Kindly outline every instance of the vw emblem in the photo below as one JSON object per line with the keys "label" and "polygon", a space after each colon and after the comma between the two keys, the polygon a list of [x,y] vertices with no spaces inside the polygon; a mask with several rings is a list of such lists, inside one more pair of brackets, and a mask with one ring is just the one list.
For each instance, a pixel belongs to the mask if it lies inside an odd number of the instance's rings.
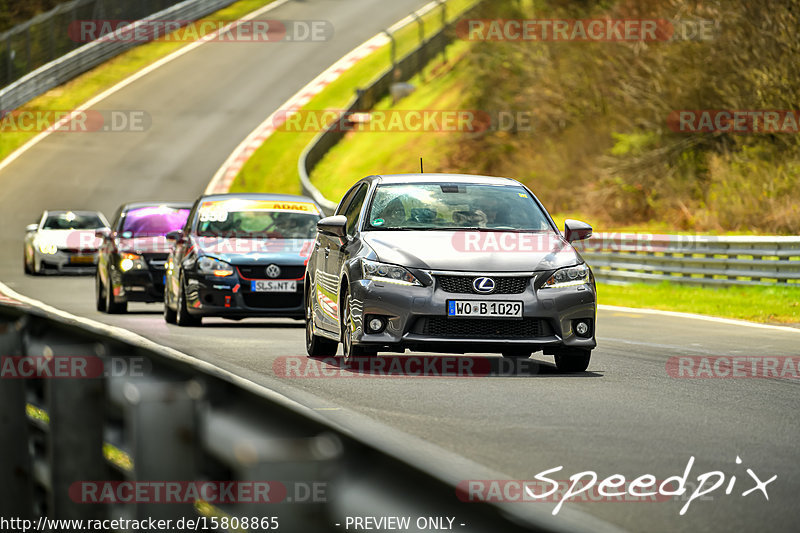
{"label": "vw emblem", "polygon": [[495,289],[495,282],[492,278],[486,277],[479,277],[474,279],[473,284],[473,288],[475,292],[482,293],[492,293]]}
{"label": "vw emblem", "polygon": [[274,264],[271,264],[266,267],[266,273],[269,278],[276,278],[280,275],[281,271],[280,267]]}

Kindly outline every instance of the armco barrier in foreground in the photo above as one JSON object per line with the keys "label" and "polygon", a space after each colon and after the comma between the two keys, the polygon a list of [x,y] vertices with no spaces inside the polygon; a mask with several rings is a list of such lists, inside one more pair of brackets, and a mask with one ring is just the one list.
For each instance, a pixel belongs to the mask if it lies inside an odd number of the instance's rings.
{"label": "armco barrier in foreground", "polygon": [[[128,339],[105,329],[32,307],[0,303],[0,347],[3,372],[0,389],[0,518],[40,519],[136,519],[172,520],[174,530],[177,519],[207,520],[258,519],[258,525],[249,531],[262,530],[275,518],[281,531],[342,531],[346,517],[370,516],[455,517],[455,529],[463,531],[581,531],[565,516],[551,517],[546,507],[460,502],[455,485],[469,473],[446,470],[415,450],[369,443],[372,436],[360,436],[340,429],[317,414],[269,390],[145,340]],[[105,361],[106,374],[82,380],[78,375],[25,378],[13,369],[25,371],[19,356],[52,361],[90,358]],[[111,361],[137,361],[138,373],[109,371]],[[196,489],[205,502],[192,502],[192,489]]]}
{"label": "armco barrier in foreground", "polygon": [[601,233],[584,242],[575,243],[582,255],[591,266],[596,278],[601,281],[617,283],[669,281],[675,283],[712,286],[756,285],[779,285],[800,287],[800,237],[764,236],[656,235],[648,234]]}
{"label": "armco barrier in foreground", "polygon": [[[124,39],[96,40],[79,47],[47,63],[10,84],[0,89],[0,110],[7,112],[15,109],[26,102],[61,84],[140,43]],[[188,22],[202,17],[233,3],[236,0],[186,0],[151,15],[134,24],[139,24],[143,21],[171,20]],[[75,14],[74,9],[83,7],[92,1],[77,0],[53,9],[52,17]],[[12,29],[4,34],[4,45],[1,49],[11,54],[12,33],[17,30]],[[135,2],[130,3],[150,7],[159,4],[151,2]],[[109,16],[103,9],[94,9],[92,13],[104,13]],[[30,54],[30,41],[25,44]],[[141,7],[132,11],[142,11]],[[117,31],[123,32],[124,28]]]}

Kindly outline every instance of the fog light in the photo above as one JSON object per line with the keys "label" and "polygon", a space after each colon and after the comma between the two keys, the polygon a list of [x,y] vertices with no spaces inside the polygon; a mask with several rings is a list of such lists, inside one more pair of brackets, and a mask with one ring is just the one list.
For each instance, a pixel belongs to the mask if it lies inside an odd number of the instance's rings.
{"label": "fog light", "polygon": [[576,334],[581,337],[590,337],[592,333],[591,320],[577,320],[573,322],[573,326]]}
{"label": "fog light", "polygon": [[126,258],[121,261],[121,268],[123,271],[127,271],[133,268],[134,262],[130,259]]}
{"label": "fog light", "polygon": [[368,318],[367,323],[368,333],[378,333],[382,332],[385,328],[386,324],[386,320],[381,317],[372,316]]}

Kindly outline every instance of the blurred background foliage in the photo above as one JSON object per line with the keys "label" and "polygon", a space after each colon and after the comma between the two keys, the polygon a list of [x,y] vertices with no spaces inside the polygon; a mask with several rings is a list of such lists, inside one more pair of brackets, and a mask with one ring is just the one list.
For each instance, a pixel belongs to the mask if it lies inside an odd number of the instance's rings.
{"label": "blurred background foliage", "polygon": [[796,133],[764,133],[750,134],[673,132],[666,119],[674,110],[797,110],[800,97],[800,0],[712,0],[502,1],[488,3],[486,18],[652,18],[715,22],[711,39],[658,42],[577,42],[507,41],[477,42],[465,59],[473,81],[464,108],[534,113],[534,126],[531,131],[494,131],[465,135],[448,161],[448,169],[515,177],[529,184],[551,211],[580,213],[601,224],[632,224],[657,221],[685,231],[752,231],[786,234],[800,234],[800,136]]}
{"label": "blurred background foliage", "polygon": [[24,22],[38,14],[45,12],[60,4],[70,0],[0,0],[0,32],[4,31],[20,23]]}

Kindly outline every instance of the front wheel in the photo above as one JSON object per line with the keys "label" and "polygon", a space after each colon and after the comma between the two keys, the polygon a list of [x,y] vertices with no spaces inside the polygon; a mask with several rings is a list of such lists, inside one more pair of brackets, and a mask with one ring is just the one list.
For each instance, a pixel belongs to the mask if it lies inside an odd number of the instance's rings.
{"label": "front wheel", "polygon": [[169,307],[169,292],[166,285],[164,291],[163,315],[165,322],[171,324],[176,324],[177,316],[177,312]]}
{"label": "front wheel", "polygon": [[104,292],[103,285],[99,271],[95,274],[95,286],[96,306],[96,310],[102,312],[106,311],[106,301]]}
{"label": "front wheel", "polygon": [[591,350],[585,349],[566,349],[556,353],[554,357],[558,370],[564,373],[573,373],[584,372],[588,367],[591,356]]}
{"label": "front wheel", "polygon": [[177,307],[176,316],[176,324],[183,327],[200,326],[202,323],[202,318],[190,315],[187,308],[185,282],[183,275],[181,274],[179,282]]}
{"label": "front wheel", "polygon": [[29,275],[32,274],[32,269],[30,263],[28,259],[27,248],[24,252],[23,258],[24,268],[24,273]]}
{"label": "front wheel", "polygon": [[349,362],[358,357],[374,356],[378,353],[374,350],[353,344],[353,326],[349,294],[345,288],[340,297],[340,304],[344,304],[343,310],[341,316],[341,322],[343,354],[345,361]]}
{"label": "front wheel", "polygon": [[338,349],[338,343],[334,341],[314,334],[313,325],[313,296],[311,292],[312,289],[306,281],[307,288],[305,301],[305,337],[307,353],[309,357],[326,357],[335,356]]}
{"label": "front wheel", "polygon": [[127,302],[116,302],[113,293],[113,284],[110,271],[108,271],[107,274],[108,284],[103,286],[104,287],[105,301],[105,311],[110,314],[119,314],[127,312]]}

